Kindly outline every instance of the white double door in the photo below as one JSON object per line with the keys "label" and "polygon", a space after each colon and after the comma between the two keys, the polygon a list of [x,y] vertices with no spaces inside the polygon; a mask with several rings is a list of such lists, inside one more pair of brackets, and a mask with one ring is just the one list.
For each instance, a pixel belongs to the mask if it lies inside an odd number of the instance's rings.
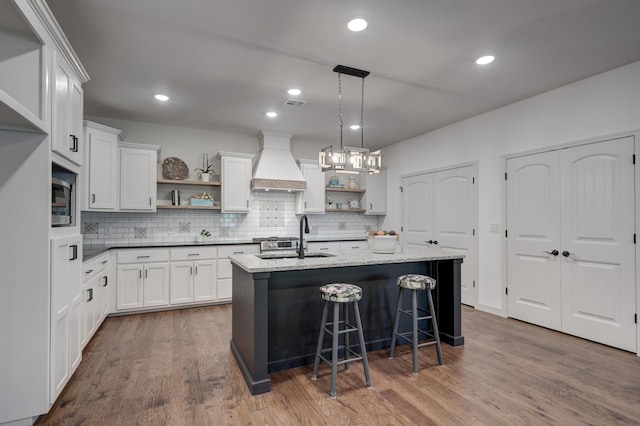
{"label": "white double door", "polygon": [[477,259],[474,228],[477,214],[475,177],[476,173],[476,166],[470,165],[457,168],[402,177],[402,221],[403,225],[401,239],[403,247],[415,247],[436,246],[447,252],[465,255],[461,270],[461,297],[462,303],[474,306],[476,302],[476,291],[475,287]]}
{"label": "white double door", "polygon": [[636,351],[635,300],[635,271],[634,142],[633,136],[509,159],[507,159],[507,254],[508,316],[630,351]]}

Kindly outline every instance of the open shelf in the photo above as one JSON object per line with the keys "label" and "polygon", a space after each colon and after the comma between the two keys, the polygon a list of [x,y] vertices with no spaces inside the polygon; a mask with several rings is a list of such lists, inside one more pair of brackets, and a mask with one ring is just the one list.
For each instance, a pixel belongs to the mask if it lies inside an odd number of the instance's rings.
{"label": "open shelf", "polygon": [[165,184],[182,185],[205,186],[221,186],[221,183],[219,181],[213,182],[194,181],[178,180],[162,179],[158,179],[157,182],[159,184]]}
{"label": "open shelf", "polygon": [[156,205],[157,209],[184,209],[205,210],[221,210],[221,206],[196,206],[186,205],[182,206],[182,205],[178,206],[170,205]]}
{"label": "open shelf", "polygon": [[357,189],[337,188],[336,188],[328,186],[324,188],[326,192],[334,192],[353,193],[365,193],[365,189]]}
{"label": "open shelf", "polygon": [[366,211],[365,209],[352,209],[354,208],[348,209],[326,208],[325,207],[325,212],[339,212],[358,213],[362,213]]}

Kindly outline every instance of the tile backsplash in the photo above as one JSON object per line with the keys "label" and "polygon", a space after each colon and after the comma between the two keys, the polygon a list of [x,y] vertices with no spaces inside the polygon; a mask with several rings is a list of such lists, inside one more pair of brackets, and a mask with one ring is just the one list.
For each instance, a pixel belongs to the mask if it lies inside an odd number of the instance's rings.
{"label": "tile backsplash", "polygon": [[[138,213],[82,212],[82,230],[85,244],[168,243],[181,243],[193,241],[203,228],[211,232],[211,240],[238,241],[249,241],[256,237],[283,236],[297,236],[299,232],[299,217],[294,212],[294,194],[273,192],[257,192],[252,194],[250,214],[233,214],[216,212],[209,210],[166,210],[160,209],[155,213]],[[310,239],[340,239],[365,238],[367,230],[378,226],[378,217],[350,212],[331,212],[323,215],[308,215],[311,233],[306,236]]]}

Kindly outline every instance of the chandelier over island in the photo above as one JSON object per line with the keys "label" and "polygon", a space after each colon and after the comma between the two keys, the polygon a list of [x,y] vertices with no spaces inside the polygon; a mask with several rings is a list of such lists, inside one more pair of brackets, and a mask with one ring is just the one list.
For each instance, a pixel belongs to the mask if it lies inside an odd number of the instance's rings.
{"label": "chandelier over island", "polygon": [[[341,173],[348,173],[357,174],[362,172],[366,172],[370,174],[380,173],[381,169],[381,154],[380,150],[371,152],[364,147],[364,78],[371,73],[366,71],[341,65],[338,65],[332,70],[338,74],[338,87],[340,142],[340,148],[338,149],[331,145],[322,149],[319,154],[319,165],[323,171],[331,171]],[[343,147],[343,140],[342,82],[341,78],[342,74],[358,77],[362,79],[360,125],[361,147]]]}

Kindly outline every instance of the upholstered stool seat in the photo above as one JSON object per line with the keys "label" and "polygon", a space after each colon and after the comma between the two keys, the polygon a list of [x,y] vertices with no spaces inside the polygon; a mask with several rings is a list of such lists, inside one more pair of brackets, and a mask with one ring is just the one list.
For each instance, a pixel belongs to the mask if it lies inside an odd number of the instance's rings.
{"label": "upholstered stool seat", "polygon": [[[367,388],[371,386],[370,375],[362,326],[358,304],[362,297],[362,289],[355,285],[344,283],[333,283],[320,287],[321,296],[324,301],[324,306],[314,364],[312,379],[316,380],[320,359],[331,365],[331,389],[330,394],[332,398],[336,398],[337,366],[345,364],[345,370],[349,370],[349,363],[362,360]],[[349,335],[353,332],[357,332],[360,349],[359,353],[351,349]],[[350,324],[348,306],[353,304],[356,325]],[[332,345],[328,348],[323,348],[325,332],[332,336]],[[329,304],[333,304],[333,321],[327,323]],[[342,334],[345,344],[339,345],[339,338]],[[343,352],[344,360],[339,360],[339,351]],[[331,351],[331,358],[326,358],[323,354]],[[340,312],[342,306],[343,320],[340,320]]]}
{"label": "upholstered stool seat", "polygon": [[[393,358],[397,338],[400,337],[412,343],[413,355],[413,372],[418,374],[418,348],[429,345],[436,345],[439,364],[444,365],[434,305],[431,291],[436,288],[436,280],[426,275],[410,274],[399,276],[397,283],[399,290],[397,306],[394,323],[390,349],[389,358]],[[400,333],[398,331],[401,313],[410,316],[412,320],[412,331],[408,332]],[[402,296],[404,291],[411,291],[411,295],[412,305],[411,310],[402,310]],[[425,291],[427,296],[428,312],[418,307],[417,297],[419,292]],[[418,329],[418,322],[422,320],[427,321],[431,320],[431,329]],[[424,336],[427,340],[420,343],[420,335]],[[424,316],[418,316],[420,312]]]}

